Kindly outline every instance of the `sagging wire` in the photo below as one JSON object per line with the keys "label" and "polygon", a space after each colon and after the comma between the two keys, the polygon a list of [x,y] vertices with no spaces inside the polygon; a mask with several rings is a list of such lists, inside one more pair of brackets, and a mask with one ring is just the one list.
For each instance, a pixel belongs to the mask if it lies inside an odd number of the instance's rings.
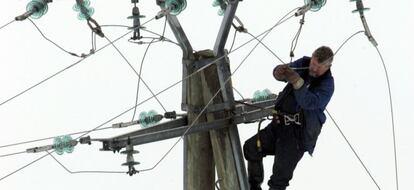
{"label": "sagging wire", "polygon": [[391,89],[390,80],[388,75],[388,71],[384,60],[382,55],[379,49],[372,40],[370,40],[374,45],[375,49],[376,49],[379,56],[381,60],[383,68],[384,69],[386,78],[388,91],[390,106],[390,110],[392,125],[393,140],[394,156],[395,178],[396,176],[396,186],[397,190],[399,189],[398,171],[397,154],[396,140],[395,129],[394,113],[393,109],[393,105]]}
{"label": "sagging wire", "polygon": [[[152,40],[148,45],[141,60],[141,63],[139,73],[139,74],[137,75],[142,76],[142,72],[144,61],[146,57],[148,51],[151,45],[154,40]],[[138,102],[139,93],[141,77],[139,77],[137,85],[137,86],[136,96],[135,101],[136,99],[135,104],[139,103]],[[134,120],[136,113],[136,107],[133,112],[133,116],[131,121],[135,121]]]}
{"label": "sagging wire", "polygon": [[0,27],[0,30],[11,24],[17,20],[14,20],[13,18],[13,20],[7,23]]}
{"label": "sagging wire", "polygon": [[90,55],[91,53],[92,55],[92,49],[91,52],[89,54],[85,54],[79,55],[75,53],[69,51],[63,48],[53,41],[49,39],[35,23],[32,19],[28,18],[28,19],[34,26],[37,30],[42,36],[44,39],[48,41],[54,45],[59,49],[64,52],[72,56],[78,57],[80,58],[84,58]]}
{"label": "sagging wire", "polygon": [[59,165],[69,173],[72,174],[79,174],[83,173],[96,174],[124,174],[127,172],[123,171],[72,171],[70,170],[54,156],[48,151],[46,151],[48,155],[52,157]]}
{"label": "sagging wire", "polygon": [[[81,59],[70,65],[62,69],[46,78],[30,87],[4,101],[0,103],[0,107],[14,99],[18,97],[45,82],[65,71],[75,66],[80,63],[87,58],[91,56],[89,56],[87,57],[81,58]],[[113,43],[116,42],[132,32],[131,30],[123,35],[117,38],[113,41]],[[112,43],[107,43],[107,44],[100,48],[95,51],[96,54],[98,52],[110,45]],[[144,25],[148,23],[153,20],[155,19],[153,18],[141,25]]]}
{"label": "sagging wire", "polygon": [[[111,43],[111,44],[124,60],[130,67],[133,72],[141,79],[143,83],[150,92],[154,97],[156,100],[160,105],[165,112],[167,112],[166,108],[164,106],[161,102],[155,95],[154,93],[146,82],[142,78],[139,74],[135,69],[124,55],[117,47],[114,43]],[[106,35],[104,38],[111,42],[111,41]]]}
{"label": "sagging wire", "polygon": [[358,154],[353,147],[345,135],[342,131],[341,129],[332,116],[327,109],[325,110],[330,118],[333,122],[336,127],[341,134],[343,138],[344,138],[348,145],[350,147],[354,154],[356,156],[360,163],[363,167],[372,180],[379,190],[381,190],[381,189],[376,181],[368,169],[365,165],[363,161],[361,159]]}
{"label": "sagging wire", "polygon": [[299,42],[299,37],[301,33],[305,20],[305,14],[303,14],[301,19],[300,20],[300,25],[298,30],[293,39],[291,43],[290,54],[289,53],[290,59],[290,63],[292,63],[292,61],[295,55],[294,56],[294,52],[297,46],[298,40]]}

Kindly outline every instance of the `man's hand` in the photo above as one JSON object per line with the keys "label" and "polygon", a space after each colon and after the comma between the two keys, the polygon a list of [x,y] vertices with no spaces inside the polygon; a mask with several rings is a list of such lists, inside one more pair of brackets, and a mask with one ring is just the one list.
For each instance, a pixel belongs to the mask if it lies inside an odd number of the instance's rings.
{"label": "man's hand", "polygon": [[278,80],[284,80],[288,82],[293,85],[295,89],[296,89],[300,88],[303,84],[303,80],[299,75],[299,74],[290,68],[288,64],[282,64],[284,65],[279,65],[275,68],[273,73],[274,77]]}

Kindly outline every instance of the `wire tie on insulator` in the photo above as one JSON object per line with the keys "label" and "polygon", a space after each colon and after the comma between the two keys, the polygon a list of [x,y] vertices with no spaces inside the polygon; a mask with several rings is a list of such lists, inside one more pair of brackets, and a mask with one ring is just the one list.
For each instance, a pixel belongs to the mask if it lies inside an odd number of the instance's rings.
{"label": "wire tie on insulator", "polygon": [[89,18],[87,21],[87,23],[91,30],[98,35],[103,38],[104,37],[105,37],[104,33],[103,33],[101,28],[99,24],[92,18]]}

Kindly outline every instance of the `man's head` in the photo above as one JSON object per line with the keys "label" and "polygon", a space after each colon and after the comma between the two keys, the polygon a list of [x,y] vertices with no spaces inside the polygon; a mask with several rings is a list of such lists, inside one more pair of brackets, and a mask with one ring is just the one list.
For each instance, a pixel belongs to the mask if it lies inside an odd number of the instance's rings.
{"label": "man's head", "polygon": [[332,64],[334,55],[332,51],[329,47],[325,46],[322,46],[318,48],[313,52],[311,60],[309,67],[309,75],[313,77],[318,77],[322,75],[327,71],[328,71]]}

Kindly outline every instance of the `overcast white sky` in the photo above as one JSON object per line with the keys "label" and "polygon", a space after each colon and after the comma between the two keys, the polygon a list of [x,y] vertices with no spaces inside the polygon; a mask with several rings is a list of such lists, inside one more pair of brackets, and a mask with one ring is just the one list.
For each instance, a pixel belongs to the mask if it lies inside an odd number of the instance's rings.
{"label": "overcast white sky", "polygon": [[[0,107],[0,145],[92,129],[134,105],[137,77],[112,46],[107,48],[38,87]],[[364,35],[360,34],[348,42],[337,55],[332,69],[336,84],[336,90],[328,108],[380,186],[384,190],[395,189],[395,177],[390,108],[384,71],[376,51]],[[414,90],[412,83],[413,59],[412,47],[414,28],[412,23],[414,2],[408,0],[390,1],[365,0],[364,5],[372,9],[366,15],[371,31],[378,42],[388,68],[394,104],[400,189],[413,189],[411,182],[414,171],[412,147],[414,135],[412,111]],[[47,189],[58,188],[62,190],[79,189],[182,189],[182,142],[178,145],[156,169],[130,177],[125,174],[68,174],[51,157],[47,157],[0,182],[0,189]],[[29,21],[13,23],[0,31],[0,103],[79,59],[64,53],[42,38]],[[341,190],[356,189],[373,190],[377,188],[357,160],[329,118],[322,131],[313,158],[306,154],[298,166],[289,189],[334,189]],[[355,9],[355,4],[346,0],[336,1],[331,0],[318,12],[308,12],[296,53],[296,58],[310,54],[318,46],[327,45],[336,50],[345,39],[357,31],[363,29],[359,16],[350,12]],[[49,7],[49,12],[43,17],[35,21],[47,36],[69,51],[86,54],[90,48],[90,31],[85,22],[79,21],[73,9],[74,0],[55,0]],[[189,0],[187,8],[178,17],[194,49],[199,50],[213,48],[221,19],[211,5],[212,1]],[[143,69],[143,77],[155,93],[181,79],[181,51],[177,46],[167,43],[157,43],[150,47]],[[267,88],[277,94],[285,84],[275,81],[270,74],[275,65],[281,64],[261,45],[233,77],[233,85],[246,97],[251,97],[255,91]],[[250,32],[257,35],[270,27],[282,16],[294,8],[303,5],[303,1],[262,1],[243,0],[239,5],[237,14]],[[57,157],[71,170],[109,170],[124,171],[125,155],[99,151],[100,143],[76,146],[74,153]],[[101,24],[118,24],[131,25],[132,21],[125,18],[131,14],[132,5],[129,0],[115,1],[104,0],[98,1],[92,0],[91,6],[95,8],[94,18]],[[294,18],[274,30],[264,41],[273,50],[284,60],[288,62],[290,43],[299,25],[299,18]],[[136,169],[151,168],[177,139],[173,139],[134,147],[142,153],[135,156],[136,160],[142,163]],[[0,178],[43,155],[39,153],[0,158]],[[126,38],[116,43],[137,71],[146,46],[128,43]],[[24,12],[28,0],[7,1],[0,14],[0,25],[5,24]],[[158,96],[168,110],[180,111],[181,84]],[[139,2],[140,11],[149,19],[159,11],[154,0]],[[52,140],[0,149],[0,154],[13,153],[37,146],[51,144]],[[232,70],[236,67],[255,43],[250,44],[230,55]],[[257,124],[239,125],[242,143],[255,133]],[[91,137],[109,137],[138,129],[134,126],[129,129],[91,133]],[[127,32],[125,28],[104,28],[105,35],[112,40]],[[162,112],[162,108],[153,100],[138,107],[138,113],[152,109]],[[146,24],[147,29],[162,33],[163,19]],[[265,158],[266,181],[270,175],[273,158]],[[235,47],[250,39],[247,34],[238,34]],[[149,91],[141,84],[139,101],[150,96]],[[111,123],[130,121],[133,114],[129,112]],[[98,39],[98,48],[107,43],[105,39]],[[165,36],[175,40],[168,27]]]}

